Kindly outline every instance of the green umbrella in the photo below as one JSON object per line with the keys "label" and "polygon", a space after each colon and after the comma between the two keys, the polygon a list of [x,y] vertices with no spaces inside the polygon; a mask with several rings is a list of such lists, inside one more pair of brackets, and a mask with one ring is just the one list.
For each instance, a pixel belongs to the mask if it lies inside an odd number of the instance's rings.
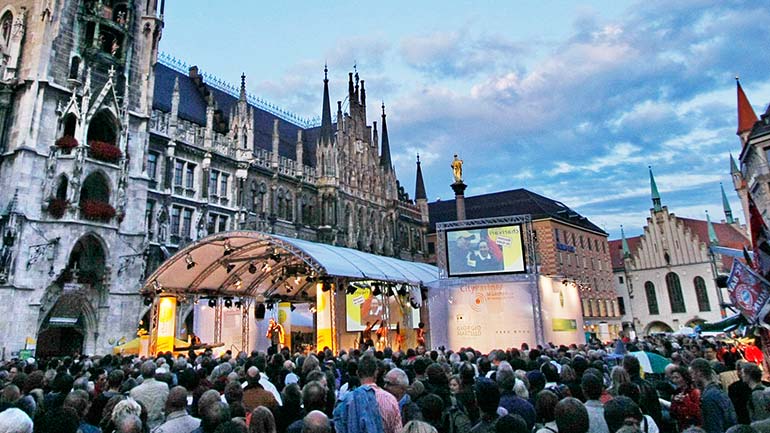
{"label": "green umbrella", "polygon": [[643,351],[639,351],[637,352],[630,352],[629,354],[635,357],[639,360],[642,370],[646,373],[664,373],[667,365],[671,363],[669,359],[655,353]]}

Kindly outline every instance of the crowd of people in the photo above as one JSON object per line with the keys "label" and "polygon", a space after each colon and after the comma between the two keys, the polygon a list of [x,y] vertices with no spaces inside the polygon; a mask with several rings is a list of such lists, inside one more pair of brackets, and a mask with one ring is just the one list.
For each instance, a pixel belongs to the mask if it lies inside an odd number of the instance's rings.
{"label": "crowd of people", "polygon": [[[153,358],[107,355],[99,357],[75,356],[44,360],[9,360],[0,365],[0,433],[240,433],[244,432],[431,433],[511,433],[708,432],[770,432],[770,390],[766,390],[760,365],[745,360],[742,351],[723,342],[699,338],[660,336],[605,345],[597,342],[584,345],[509,348],[483,354],[471,348],[426,351],[422,346],[404,351],[355,349],[334,354],[329,349],[310,355],[291,354],[288,350],[232,354],[190,353],[185,355],[161,354]],[[643,374],[639,359],[630,352],[656,353],[671,360],[664,373]]]}

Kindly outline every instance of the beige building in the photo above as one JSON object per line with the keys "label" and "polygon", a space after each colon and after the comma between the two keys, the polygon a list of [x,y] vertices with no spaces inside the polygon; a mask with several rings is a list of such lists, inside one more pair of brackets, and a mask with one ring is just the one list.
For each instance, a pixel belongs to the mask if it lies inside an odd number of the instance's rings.
{"label": "beige building", "polygon": [[737,82],[738,135],[741,143],[741,148],[739,156],[739,167],[731,155],[731,173],[736,191],[741,199],[744,215],[749,215],[749,195],[752,197],[758,209],[767,222],[770,216],[770,108],[758,119],[739,82]]}
{"label": "beige building", "polygon": [[623,319],[624,329],[642,335],[658,332],[671,332],[686,326],[691,327],[707,321],[721,320],[720,301],[728,299],[726,291],[716,288],[715,273],[723,274],[729,273],[732,259],[711,254],[708,246],[713,245],[739,249],[750,243],[744,228],[734,219],[722,189],[726,220],[722,223],[678,217],[662,204],[653,175],[650,171],[653,207],[642,235],[609,241],[614,282]]}

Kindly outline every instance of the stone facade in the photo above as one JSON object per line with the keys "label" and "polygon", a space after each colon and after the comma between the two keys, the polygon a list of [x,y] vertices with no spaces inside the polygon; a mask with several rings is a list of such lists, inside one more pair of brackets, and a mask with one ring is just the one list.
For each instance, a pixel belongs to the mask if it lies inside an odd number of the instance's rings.
{"label": "stone facade", "polygon": [[715,273],[728,274],[733,259],[709,253],[709,245],[714,244],[739,250],[750,242],[744,228],[737,221],[716,223],[679,217],[669,211],[665,205],[650,210],[651,214],[641,236],[613,240],[609,242],[612,259],[614,282],[622,308],[624,328],[642,335],[658,332],[671,332],[686,326],[691,327],[706,322],[721,320],[720,300],[728,300],[726,290],[717,288],[715,281]]}
{"label": "stone facade", "polygon": [[65,0],[58,2],[10,1],[0,13],[0,79],[0,227],[3,237],[0,261],[0,312],[8,319],[0,321],[0,345],[8,356],[24,348],[27,337],[37,341],[39,353],[105,353],[116,343],[134,338],[138,323],[148,312],[137,292],[144,279],[161,261],[185,244],[217,231],[247,229],[299,237],[414,260],[422,258],[427,219],[399,185],[392,167],[383,109],[380,141],[376,125],[368,126],[364,82],[351,74],[349,81],[350,111],[344,114],[338,103],[337,122],[332,124],[326,79],[320,127],[254,103],[242,84],[240,95],[221,83],[213,87],[194,67],[181,72],[157,61],[163,23],[163,1],[136,2],[128,0]]}

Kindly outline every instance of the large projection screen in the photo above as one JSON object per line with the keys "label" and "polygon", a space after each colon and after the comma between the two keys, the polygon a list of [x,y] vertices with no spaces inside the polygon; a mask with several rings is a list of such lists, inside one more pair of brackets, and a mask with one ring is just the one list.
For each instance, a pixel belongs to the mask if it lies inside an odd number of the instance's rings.
{"label": "large projection screen", "polygon": [[477,228],[469,228],[446,231],[446,239],[447,271],[449,277],[497,274],[522,273],[526,272],[525,253],[523,242],[523,228],[521,224],[511,224],[511,225]]}
{"label": "large projection screen", "polygon": [[[396,296],[374,295],[369,288],[358,288],[353,294],[346,294],[346,329],[349,333],[362,331],[366,328],[367,324],[386,319],[385,302],[389,303],[387,315],[390,329],[395,329],[397,323],[401,323],[402,327],[417,328],[420,321],[420,310],[412,308],[408,300],[403,298],[399,300]],[[379,329],[379,325],[373,329]]]}

